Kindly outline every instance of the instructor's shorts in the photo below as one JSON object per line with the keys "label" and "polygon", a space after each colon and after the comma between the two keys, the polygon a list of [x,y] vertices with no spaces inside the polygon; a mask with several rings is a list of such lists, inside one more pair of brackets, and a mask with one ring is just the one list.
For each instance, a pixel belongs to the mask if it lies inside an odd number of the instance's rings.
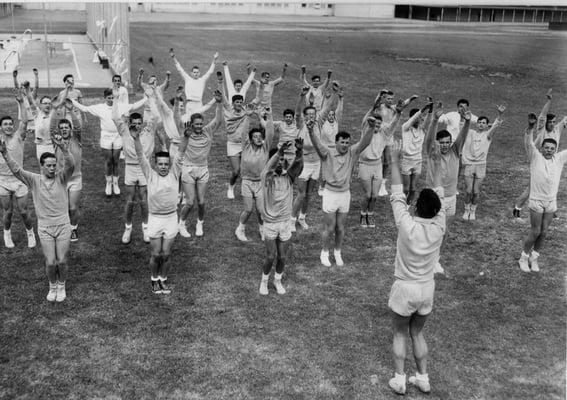
{"label": "instructor's shorts", "polygon": [[401,161],[401,173],[404,175],[410,175],[414,174],[419,175],[422,173],[422,160],[408,160],[403,158]]}
{"label": "instructor's shorts", "polygon": [[484,179],[486,175],[486,163],[482,163],[484,164],[463,164],[463,168],[464,172],[463,173],[465,177],[475,177],[478,179]]}
{"label": "instructor's shorts", "polygon": [[379,180],[383,180],[383,167],[381,162],[375,164],[369,164],[359,163],[358,178],[363,181]]}
{"label": "instructor's shorts", "polygon": [[390,293],[388,305],[391,310],[397,314],[407,317],[415,313],[424,316],[430,314],[432,310],[433,304],[435,285],[435,280],[423,283],[409,282],[411,281],[396,280],[393,284]]}
{"label": "instructor's shorts", "polygon": [[304,162],[303,169],[301,173],[298,178],[299,179],[306,181],[310,180],[318,180],[320,175],[321,163],[321,162],[310,163]]}
{"label": "instructor's shorts", "polygon": [[17,198],[20,198],[28,195],[28,187],[15,177],[0,176],[0,196],[9,196],[13,195]]}
{"label": "instructor's shorts", "polygon": [[100,141],[100,146],[102,149],[111,150],[118,150],[122,149],[123,145],[122,139],[121,136],[117,135],[118,136],[114,137],[101,136]]}
{"label": "instructor's shorts", "polygon": [[528,208],[533,211],[539,213],[553,213],[557,211],[557,204],[556,200],[550,201],[538,200],[534,200],[530,199],[528,203]]}
{"label": "instructor's shorts", "polygon": [[134,185],[143,186],[147,186],[147,182],[146,178],[143,173],[141,166],[138,164],[125,164],[125,171],[124,184],[130,186],[136,186]]}
{"label": "instructor's shorts", "polygon": [[261,181],[252,181],[247,179],[243,179],[241,185],[241,193],[242,197],[245,197],[257,199],[262,198],[262,188]]}
{"label": "instructor's shorts", "polygon": [[174,213],[164,215],[154,214],[148,214],[148,236],[153,239],[160,238],[171,239],[175,238],[178,232],[178,219],[177,212],[172,212]]}
{"label": "instructor's shorts", "polygon": [[235,143],[228,141],[226,146],[227,148],[227,156],[230,157],[239,155],[242,151],[242,147],[241,143]]}
{"label": "instructor's shorts", "polygon": [[190,166],[182,165],[182,182],[185,184],[193,184],[197,182],[201,182],[206,183],[209,179],[209,170],[207,166]]}
{"label": "instructor's shorts", "polygon": [[275,240],[278,238],[282,241],[286,241],[290,239],[292,235],[291,230],[291,225],[289,221],[281,222],[270,223],[264,221],[263,226],[263,231],[264,235],[267,240]]}
{"label": "instructor's shorts", "polygon": [[41,242],[45,244],[61,242],[70,241],[71,233],[71,227],[69,223],[47,226],[38,225],[38,236]]}
{"label": "instructor's shorts", "polygon": [[324,187],[322,195],[322,211],[326,213],[333,213],[337,212],[344,213],[348,213],[350,207],[350,203],[351,195],[350,190],[339,192],[332,191]]}

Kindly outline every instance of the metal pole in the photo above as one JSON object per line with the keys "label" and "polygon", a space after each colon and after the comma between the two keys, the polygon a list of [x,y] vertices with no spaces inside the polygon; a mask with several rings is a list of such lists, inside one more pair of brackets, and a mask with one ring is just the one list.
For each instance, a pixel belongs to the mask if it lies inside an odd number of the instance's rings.
{"label": "metal pole", "polygon": [[47,29],[46,16],[45,7],[45,3],[42,3],[43,15],[44,30],[45,52],[45,59],[47,75],[47,83],[48,91],[50,94],[50,72],[48,54],[48,44]]}
{"label": "metal pole", "polygon": [[11,18],[12,28],[12,32],[15,36],[16,33],[15,31],[14,18],[14,5],[12,4],[10,4],[11,10]]}

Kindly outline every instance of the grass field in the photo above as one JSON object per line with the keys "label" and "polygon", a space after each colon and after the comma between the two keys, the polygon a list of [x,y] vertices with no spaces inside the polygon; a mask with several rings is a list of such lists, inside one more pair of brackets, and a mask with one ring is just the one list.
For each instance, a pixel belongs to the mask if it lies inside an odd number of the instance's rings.
{"label": "grass field", "polygon": [[[390,314],[386,304],[393,278],[396,232],[388,200],[380,199],[376,230],[357,228],[361,188],[354,179],[352,202],[343,254],[347,266],[326,268],[319,264],[320,199],[312,192],[308,231],[299,231],[292,240],[285,277],[286,295],[261,297],[257,292],[264,251],[252,217],[247,230],[252,241],[243,245],[233,237],[242,200],[229,201],[225,195],[229,171],[223,138],[217,137],[210,158],[211,178],[203,238],[176,239],[170,278],[174,291],[170,296],[154,296],[149,287],[148,248],[142,241],[139,217],[136,213],[133,243],[121,245],[123,198],[104,199],[102,157],[98,148],[98,122],[89,116],[88,133],[84,134],[83,189],[81,239],[71,249],[67,300],[62,305],[45,302],[47,288],[40,249],[25,249],[25,233],[19,217],[12,227],[16,250],[0,249],[0,276],[3,282],[0,312],[0,399],[397,399],[386,384],[392,374]],[[427,397],[409,388],[408,399],[565,399],[565,264],[567,224],[565,178],[560,186],[558,219],[554,221],[541,259],[542,273],[521,274],[516,264],[528,226],[511,220],[512,199],[522,191],[528,180],[528,170],[521,139],[527,112],[539,112],[549,87],[555,88],[553,111],[562,117],[567,111],[565,35],[534,28],[512,33],[509,27],[464,25],[399,32],[394,28],[365,32],[363,22],[341,31],[319,24],[308,31],[286,31],[302,21],[285,20],[266,29],[259,23],[250,31],[244,26],[215,31],[222,22],[211,21],[207,26],[176,23],[134,22],[131,27],[132,67],[161,74],[170,68],[174,87],[181,81],[166,53],[173,46],[182,65],[207,67],[215,50],[231,63],[232,77],[244,77],[244,65],[249,61],[277,77],[285,60],[290,64],[288,79],[275,90],[274,101],[275,115],[295,104],[300,64],[306,64],[309,72],[324,74],[328,67],[346,88],[344,127],[358,138],[361,118],[380,89],[387,86],[404,98],[412,94],[437,97],[452,111],[458,98],[469,98],[473,112],[494,117],[494,104],[507,103],[506,123],[492,144],[485,187],[475,223],[456,221],[442,260],[448,275],[437,279],[435,307],[425,329],[430,351],[429,371],[433,392]],[[5,91],[0,98],[2,114],[16,112],[13,102]],[[31,143],[26,150],[26,167],[37,169]],[[89,102],[101,102],[100,92],[88,91]],[[408,356],[406,372],[416,371]],[[146,62],[151,55],[156,61],[155,70]],[[204,98],[211,98],[212,79]],[[194,231],[195,214],[190,229]]]}

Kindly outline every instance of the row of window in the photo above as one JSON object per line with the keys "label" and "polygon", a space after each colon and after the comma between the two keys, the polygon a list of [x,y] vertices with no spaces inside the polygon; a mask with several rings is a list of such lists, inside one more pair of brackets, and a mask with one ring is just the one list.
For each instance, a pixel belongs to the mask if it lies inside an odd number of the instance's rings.
{"label": "row of window", "polygon": [[[289,8],[289,2],[277,3],[266,3],[258,2],[257,5],[259,7],[280,7]],[[244,6],[244,3],[219,2],[211,2],[210,5],[213,6]],[[301,3],[301,8],[311,8],[320,9],[322,5],[321,3]],[[333,8],[333,4],[327,4],[327,8]],[[194,3],[189,3],[192,4]]]}

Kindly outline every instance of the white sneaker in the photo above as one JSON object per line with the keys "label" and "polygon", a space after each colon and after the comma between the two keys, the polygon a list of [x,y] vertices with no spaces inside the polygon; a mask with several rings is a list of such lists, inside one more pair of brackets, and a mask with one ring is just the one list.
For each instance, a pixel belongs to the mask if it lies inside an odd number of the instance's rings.
{"label": "white sneaker", "polygon": [[111,196],[112,194],[112,182],[111,180],[107,180],[105,190],[105,195],[107,196]]}
{"label": "white sneaker", "polygon": [[30,231],[26,230],[26,231],[28,243],[28,248],[34,248],[36,245],[37,244],[35,236],[33,229],[28,230]]}
{"label": "white sneaker", "polygon": [[128,226],[125,226],[125,229],[122,238],[122,242],[123,244],[127,244],[130,243],[131,239],[132,227],[132,225]]}
{"label": "white sneaker", "polygon": [[57,297],[57,283],[53,284],[49,283],[49,291],[46,297],[47,300],[51,302],[55,301]]}
{"label": "white sneaker", "polygon": [[57,302],[61,302],[65,300],[66,298],[66,296],[65,283],[62,283],[58,282],[56,288],[56,300]]}
{"label": "white sneaker", "polygon": [[235,231],[235,234],[238,240],[245,242],[249,241],[248,240],[245,234],[245,230],[238,227],[237,227]]}
{"label": "white sneaker", "polygon": [[150,238],[148,232],[148,228],[147,224],[142,224],[143,235],[143,239],[145,243],[150,243]]}
{"label": "white sneaker", "polygon": [[[470,218],[470,211],[467,209],[465,209],[465,211],[462,216],[463,220],[469,220]],[[410,378],[411,380],[411,377]]]}
{"label": "white sneaker", "polygon": [[196,226],[196,230],[195,235],[199,237],[202,236],[203,236],[204,232],[203,231],[203,222],[205,221],[197,220]]}
{"label": "white sneaker", "polygon": [[341,251],[339,250],[334,250],[334,256],[336,263],[337,266],[339,267],[344,266],[344,262],[341,255]]}
{"label": "white sneaker", "polygon": [[190,238],[191,236],[186,227],[185,221],[181,221],[183,222],[179,222],[179,228],[178,226],[179,233],[182,237],[186,238]]}
{"label": "white sneaker", "polygon": [[6,249],[7,248],[14,248],[15,246],[12,239],[11,232],[10,230],[4,230],[4,234],[3,236]]}
{"label": "white sneaker", "polygon": [[529,262],[531,266],[531,271],[536,272],[540,272],[539,264],[538,263],[539,253],[537,253],[534,251],[532,251],[529,258]]}
{"label": "white sneaker", "polygon": [[234,190],[234,186],[231,186],[229,183],[227,191],[227,198],[230,199],[235,199]]}
{"label": "white sneaker", "polygon": [[297,231],[296,226],[297,219],[292,217],[290,220],[291,230],[292,234],[293,233]]}
{"label": "white sneaker", "polygon": [[409,383],[417,387],[421,392],[426,393],[430,393],[431,389],[429,381],[427,374],[423,374],[425,375],[415,376],[410,376],[408,379]]}
{"label": "white sneaker", "polygon": [[434,274],[445,274],[445,273],[444,269],[439,262],[437,262],[434,267]]}
{"label": "white sneaker", "polygon": [[471,210],[469,213],[469,221],[473,221],[476,220],[476,215],[474,210]]}
{"label": "white sneaker", "polygon": [[329,252],[327,251],[322,250],[320,256],[320,260],[323,265],[327,267],[331,267],[331,263],[329,259]]}
{"label": "white sneaker", "polygon": [[379,190],[378,196],[388,196],[389,194],[386,188],[386,185],[384,181],[383,180]]}
{"label": "white sneaker", "polygon": [[280,295],[286,294],[286,291],[281,282],[281,279],[274,279],[274,281],[273,282],[277,292]]}
{"label": "white sneaker", "polygon": [[301,218],[298,218],[297,221],[301,227],[305,230],[306,230],[310,227],[309,226],[306,222],[306,221],[305,217]]}
{"label": "white sneaker", "polygon": [[524,272],[530,272],[529,261],[529,257],[527,256],[523,253],[518,261],[519,265],[519,268]]}
{"label": "white sneaker", "polygon": [[263,225],[258,224],[260,225],[258,225],[259,232],[261,239],[261,241],[265,241],[265,237],[263,229]]}
{"label": "white sneaker", "polygon": [[389,381],[389,385],[392,390],[396,393],[402,395],[406,393],[406,389],[405,374],[404,375],[400,375],[396,374],[395,377],[390,379]]}
{"label": "white sneaker", "polygon": [[262,295],[268,295],[268,279],[266,279],[262,278],[259,290],[259,293]]}
{"label": "white sneaker", "polygon": [[114,178],[112,184],[112,190],[115,195],[120,195],[121,193],[118,183],[118,178]]}

